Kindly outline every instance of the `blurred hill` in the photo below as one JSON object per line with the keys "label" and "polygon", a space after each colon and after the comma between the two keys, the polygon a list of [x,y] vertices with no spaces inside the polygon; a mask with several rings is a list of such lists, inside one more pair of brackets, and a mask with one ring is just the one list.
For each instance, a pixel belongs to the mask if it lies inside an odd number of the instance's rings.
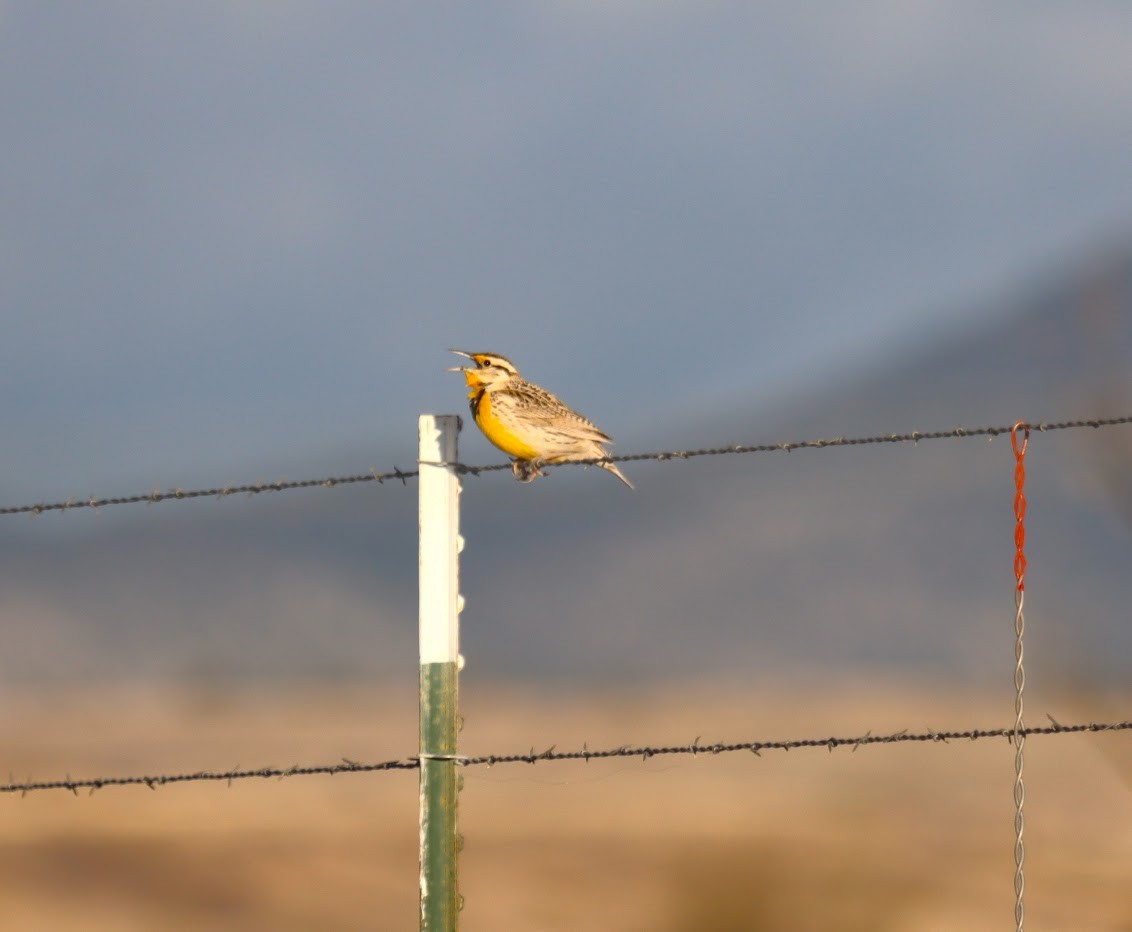
{"label": "blurred hill", "polygon": [[[636,494],[594,470],[562,469],[527,487],[498,472],[464,481],[463,651],[477,676],[574,681],[774,672],[890,670],[912,676],[999,677],[1012,647],[1013,460],[1007,438],[940,441],[627,464]],[[411,481],[257,496],[247,501],[174,503],[5,520],[0,546],[1,682],[27,684],[65,679],[341,679],[412,675],[416,664],[416,485]],[[1131,350],[1132,260],[1098,262],[988,303],[987,325],[961,333],[926,335],[922,345],[831,381],[816,372],[804,394],[772,407],[747,398],[667,426],[655,436],[655,450],[797,440],[1130,413],[1123,377]],[[1132,537],[1131,427],[1036,434],[1029,451],[1027,619],[1035,636],[1029,662],[1065,677],[1105,678],[1132,649],[1126,609]],[[641,377],[657,379],[661,407],[708,364],[691,349],[684,359],[640,360]],[[327,456],[345,472],[390,466],[377,450],[369,462]],[[481,463],[479,441],[465,437],[465,460]],[[452,410],[465,410],[454,390]]]}

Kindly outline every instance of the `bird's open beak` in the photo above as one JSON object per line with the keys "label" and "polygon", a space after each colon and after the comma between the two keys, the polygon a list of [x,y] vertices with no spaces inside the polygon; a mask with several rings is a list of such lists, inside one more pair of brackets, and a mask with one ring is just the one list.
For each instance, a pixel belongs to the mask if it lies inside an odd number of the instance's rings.
{"label": "bird's open beak", "polygon": [[[474,359],[470,353],[463,351],[454,349],[450,349],[450,352],[464,357],[468,359]],[[458,367],[449,367],[446,371],[465,372],[471,367],[456,366]]]}

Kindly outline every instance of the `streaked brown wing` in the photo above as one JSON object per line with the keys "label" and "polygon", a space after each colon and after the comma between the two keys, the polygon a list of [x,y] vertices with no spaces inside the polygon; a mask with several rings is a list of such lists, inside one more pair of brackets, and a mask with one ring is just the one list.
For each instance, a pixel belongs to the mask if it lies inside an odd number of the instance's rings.
{"label": "streaked brown wing", "polygon": [[511,404],[522,417],[564,436],[603,443],[610,443],[612,439],[589,420],[560,401],[547,391],[529,383],[518,386],[512,386],[496,394],[499,401],[506,397],[506,403]]}

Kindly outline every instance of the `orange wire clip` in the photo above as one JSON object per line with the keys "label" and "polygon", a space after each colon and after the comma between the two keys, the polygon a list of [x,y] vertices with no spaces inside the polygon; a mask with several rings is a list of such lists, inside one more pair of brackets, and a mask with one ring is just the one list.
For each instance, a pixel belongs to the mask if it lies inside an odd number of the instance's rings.
{"label": "orange wire clip", "polygon": [[[1015,474],[1016,492],[1014,502],[1014,511],[1016,520],[1015,535],[1016,551],[1014,561],[1014,570],[1017,582],[1017,591],[1023,591],[1027,562],[1024,549],[1025,539],[1025,528],[1024,521],[1027,505],[1027,501],[1024,493],[1025,473],[1025,460],[1031,429],[1025,421],[1019,421],[1011,428],[1011,442],[1016,461]],[[1022,441],[1019,445],[1018,436],[1019,432],[1023,433]]]}

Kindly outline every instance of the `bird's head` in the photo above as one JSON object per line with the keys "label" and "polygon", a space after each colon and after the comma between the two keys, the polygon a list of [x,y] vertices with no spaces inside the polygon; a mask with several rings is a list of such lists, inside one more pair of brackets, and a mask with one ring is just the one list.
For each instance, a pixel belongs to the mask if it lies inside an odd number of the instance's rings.
{"label": "bird's head", "polygon": [[492,387],[503,383],[519,375],[518,370],[510,360],[499,354],[487,352],[479,352],[471,353],[454,349],[450,351],[471,360],[474,365],[450,367],[449,371],[463,372],[468,386],[474,389]]}

